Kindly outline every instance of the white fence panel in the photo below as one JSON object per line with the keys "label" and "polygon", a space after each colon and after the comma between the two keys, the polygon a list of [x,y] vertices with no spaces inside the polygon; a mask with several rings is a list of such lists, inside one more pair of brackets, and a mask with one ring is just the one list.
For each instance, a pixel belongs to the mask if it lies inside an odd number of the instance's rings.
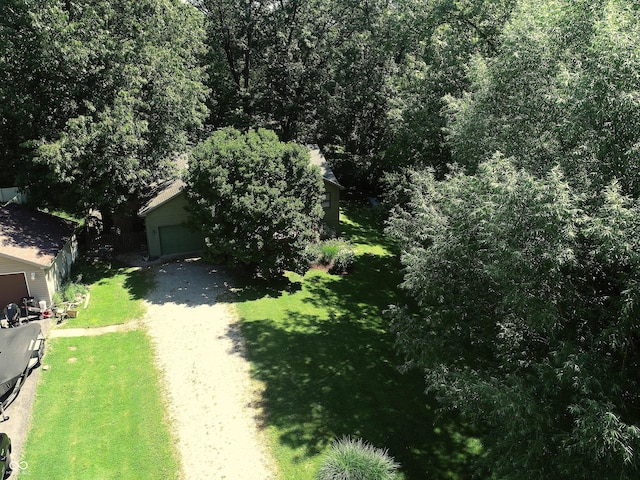
{"label": "white fence panel", "polygon": [[26,196],[20,193],[17,187],[11,187],[7,188],[0,188],[0,203],[3,203],[11,201],[22,204],[26,202]]}

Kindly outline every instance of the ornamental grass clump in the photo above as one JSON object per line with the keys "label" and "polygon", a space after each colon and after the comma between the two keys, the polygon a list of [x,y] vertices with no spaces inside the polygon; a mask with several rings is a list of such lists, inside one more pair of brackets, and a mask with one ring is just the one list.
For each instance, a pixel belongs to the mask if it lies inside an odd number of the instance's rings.
{"label": "ornamental grass clump", "polygon": [[332,273],[347,273],[350,269],[354,262],[355,254],[350,244],[344,246],[338,250],[335,254],[333,258],[333,262],[330,271]]}
{"label": "ornamental grass clump", "polygon": [[349,437],[344,437],[339,440],[335,440],[320,467],[317,480],[396,480],[399,466],[388,454],[387,450],[375,448],[361,439],[356,440]]}
{"label": "ornamental grass clump", "polygon": [[341,238],[326,240],[306,246],[305,256],[309,264],[313,266],[321,266],[328,267],[330,273],[347,273],[352,266],[355,258],[355,254],[351,243]]}

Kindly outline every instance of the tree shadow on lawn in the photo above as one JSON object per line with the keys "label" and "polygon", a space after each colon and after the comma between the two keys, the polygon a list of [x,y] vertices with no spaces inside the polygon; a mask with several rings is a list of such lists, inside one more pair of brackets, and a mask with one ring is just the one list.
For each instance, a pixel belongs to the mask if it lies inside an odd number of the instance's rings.
{"label": "tree shadow on lawn", "polygon": [[79,261],[73,265],[69,278],[71,281],[89,285],[103,283],[112,278],[119,275],[125,275],[123,286],[129,293],[132,299],[136,300],[146,298],[153,289],[155,285],[155,281],[152,273],[149,268],[144,268],[136,269],[122,262],[112,260],[110,261]]}
{"label": "tree shadow on lawn", "polygon": [[362,204],[351,201],[352,202],[344,202],[341,206],[341,210],[345,213],[346,219],[340,226],[340,235],[348,239],[351,243],[356,244],[377,247],[383,247],[390,251],[395,250],[395,244],[392,239],[384,234],[384,223],[386,216],[381,209],[375,208]]}
{"label": "tree shadow on lawn", "polygon": [[264,400],[265,424],[276,426],[282,433],[279,441],[295,449],[302,448],[305,456],[313,456],[322,451],[333,438],[348,435],[360,437],[378,447],[388,448],[390,453],[402,466],[402,471],[408,480],[471,478],[476,457],[472,451],[471,433],[452,412],[441,414],[436,412],[439,406],[435,399],[424,394],[424,379],[419,371],[400,373],[398,366],[403,362],[395,350],[384,312],[388,305],[402,301],[397,286],[401,280],[399,263],[396,256],[365,254],[357,257],[353,272],[349,275],[307,274],[300,288],[303,292],[302,304],[309,304],[317,314],[289,309],[281,320],[262,319],[242,322],[241,328],[248,347],[248,356],[254,366],[254,376],[265,384]]}
{"label": "tree shadow on lawn", "polygon": [[396,352],[384,311],[391,304],[410,302],[397,287],[402,280],[401,266],[397,256],[392,254],[394,245],[380,233],[380,222],[367,217],[374,214],[366,209],[349,209],[348,217],[354,221],[344,225],[343,234],[357,246],[363,246],[349,275],[339,275],[311,272],[301,282],[286,282],[265,288],[257,283],[240,290],[234,301],[245,301],[300,292],[302,307],[296,308],[283,301],[286,312],[277,319],[262,318],[242,321],[241,326],[254,376],[264,383],[263,405],[265,426],[275,426],[280,434],[281,443],[301,452],[299,461],[320,454],[334,438],[349,435],[360,437],[378,447],[385,448],[402,466],[401,470],[407,480],[440,479],[468,479],[473,477],[479,449],[472,439],[473,434],[452,411],[441,412],[437,401],[424,393],[424,378],[418,370],[401,374],[398,366],[404,362]]}
{"label": "tree shadow on lawn", "polygon": [[278,440],[294,449],[302,448],[304,457],[317,455],[336,437],[350,435],[362,438],[380,448],[388,448],[391,455],[399,462],[407,479],[420,480],[424,479],[471,478],[471,468],[474,458],[467,440],[470,434],[453,414],[445,418],[436,414],[437,402],[424,394],[424,380],[418,371],[400,374],[389,337],[377,328],[349,314],[341,316],[331,315],[328,319],[290,311],[285,325],[266,319],[242,323],[242,332],[248,347],[248,355],[254,366],[253,376],[265,384],[263,400],[265,426],[276,426],[282,434]]}
{"label": "tree shadow on lawn", "polygon": [[252,301],[261,299],[266,297],[273,298],[280,297],[286,293],[291,294],[298,292],[302,289],[302,281],[293,281],[284,275],[270,279],[256,278],[250,275],[240,273],[228,269],[227,275],[229,275],[234,286],[233,291],[220,297],[221,300],[231,303],[242,301]]}

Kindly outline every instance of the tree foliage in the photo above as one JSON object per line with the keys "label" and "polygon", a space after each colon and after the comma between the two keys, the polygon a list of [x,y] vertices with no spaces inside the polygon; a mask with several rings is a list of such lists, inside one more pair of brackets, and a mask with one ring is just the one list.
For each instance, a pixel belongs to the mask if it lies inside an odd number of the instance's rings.
{"label": "tree foliage", "polygon": [[408,187],[411,200],[406,207],[397,209],[388,229],[400,243],[405,274],[402,286],[417,303],[417,313],[397,307],[393,309],[393,324],[400,346],[408,360],[425,369],[428,388],[439,395],[444,404],[458,409],[479,428],[495,478],[627,478],[637,478],[640,467],[640,418],[639,401],[640,324],[638,320],[640,241],[637,234],[640,223],[640,204],[622,193],[620,185],[613,182],[594,200],[571,187],[558,168],[552,169],[542,178],[517,168],[512,160],[497,156],[480,164],[474,176],[455,171],[443,181],[437,181],[432,173],[413,173]]}
{"label": "tree foliage", "polygon": [[447,170],[447,166],[452,160],[445,134],[447,119],[444,113],[447,96],[459,97],[469,89],[470,80],[467,75],[470,63],[475,56],[480,55],[484,58],[492,58],[497,54],[504,24],[509,20],[516,0],[453,1],[443,0],[427,3],[418,1],[406,0],[397,4],[397,9],[389,19],[389,33],[395,37],[397,67],[391,80],[393,87],[381,151],[380,169],[385,172],[398,172],[407,167],[432,167],[440,178]]}
{"label": "tree foliage", "polygon": [[510,11],[512,1],[455,2],[441,0],[427,4],[412,0],[393,2],[386,0],[361,1],[315,0],[263,1],[191,0],[207,17],[210,51],[209,64],[212,122],[215,127],[231,125],[241,128],[263,126],[275,129],[282,139],[318,142],[335,152],[341,174],[347,184],[376,189],[383,173],[418,163],[446,165],[449,159],[442,133],[445,118],[441,113],[444,94],[459,94],[468,83],[464,74],[470,53],[492,51],[494,41]]}
{"label": "tree foliage", "polygon": [[303,139],[312,125],[317,121],[316,110],[322,102],[332,75],[332,60],[354,27],[343,19],[357,17],[359,6],[352,2],[336,2],[332,0],[294,0],[279,2],[265,1],[191,0],[207,17],[208,32],[210,84],[213,90],[211,101],[212,124],[217,127],[231,125],[242,128],[267,126],[277,130],[283,140]]}
{"label": "tree foliage", "polygon": [[274,277],[286,269],[299,271],[305,269],[304,249],[315,237],[322,213],[321,205],[322,181],[318,168],[311,165],[308,150],[300,145],[280,142],[274,132],[262,129],[244,134],[232,128],[226,128],[216,132],[193,149],[190,158],[186,192],[190,202],[190,224],[207,235],[209,252],[215,258],[225,259],[231,263],[250,267],[265,277]]}
{"label": "tree foliage", "polygon": [[479,428],[494,478],[638,478],[640,418],[638,391],[638,228],[640,220],[637,157],[638,85],[638,9],[634,2],[619,0],[588,2],[518,0],[485,51],[477,50],[466,62],[468,87],[447,96],[446,137],[455,165],[441,182],[442,170],[417,170],[397,176],[393,197],[398,203],[388,230],[398,239],[405,271],[403,287],[416,302],[415,311],[397,306],[391,310],[398,343],[408,360],[426,370],[427,387],[438,394],[445,407],[456,408]]}
{"label": "tree foliage", "polygon": [[492,58],[476,57],[471,67],[471,88],[468,94],[449,99],[450,116],[449,139],[456,162],[472,168],[498,151],[515,158],[518,164],[542,175],[559,163],[571,176],[571,181],[583,184],[584,188],[598,190],[617,177],[624,191],[636,196],[640,191],[637,180],[639,165],[637,137],[640,102],[638,98],[640,49],[636,40],[639,34],[640,16],[634,2],[622,0],[583,1],[550,0],[542,2],[520,1],[501,38],[499,54]]}
{"label": "tree foliage", "polygon": [[170,172],[172,156],[183,151],[191,134],[200,127],[205,114],[203,76],[199,65],[204,46],[202,20],[197,11],[177,0],[63,2],[52,0],[12,0],[0,22],[0,34],[6,42],[6,54],[0,57],[0,74],[3,78],[0,137],[4,156],[16,164],[17,181],[30,192],[30,198],[37,203],[66,208],[70,211],[85,213],[91,208],[100,208],[107,212],[121,206]]}

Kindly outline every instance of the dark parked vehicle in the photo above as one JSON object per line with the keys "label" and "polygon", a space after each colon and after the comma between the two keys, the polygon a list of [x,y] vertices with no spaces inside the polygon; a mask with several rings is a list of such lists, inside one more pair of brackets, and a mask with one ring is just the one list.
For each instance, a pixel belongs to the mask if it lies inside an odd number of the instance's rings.
{"label": "dark parked vehicle", "polygon": [[0,472],[1,474],[0,479],[4,479],[9,477],[11,473],[11,441],[6,433],[0,433]]}
{"label": "dark parked vehicle", "polygon": [[24,381],[31,371],[39,365],[44,352],[45,338],[42,334],[40,325],[36,323],[30,323],[14,328],[0,328],[0,406],[6,408],[17,396]]}

